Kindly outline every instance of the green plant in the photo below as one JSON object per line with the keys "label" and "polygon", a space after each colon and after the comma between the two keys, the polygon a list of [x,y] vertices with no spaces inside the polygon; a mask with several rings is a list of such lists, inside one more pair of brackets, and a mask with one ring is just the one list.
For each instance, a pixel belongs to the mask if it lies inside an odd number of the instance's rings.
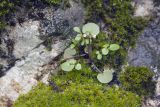
{"label": "green plant", "polygon": [[[121,49],[114,54],[109,54],[107,58],[106,56],[106,60],[105,63],[108,63],[113,67],[117,69],[121,69],[121,65],[125,64],[127,53],[129,48],[134,47],[137,39],[140,34],[143,30],[148,24],[149,20],[149,17],[148,19],[140,17],[135,17],[133,16],[134,12],[134,8],[131,4],[132,0],[81,0],[86,10],[86,20],[89,21],[96,22],[100,20],[104,22],[107,32],[109,32],[107,36],[107,41],[111,43],[113,43],[120,44],[121,48]],[[98,37],[97,38],[102,41],[104,40]],[[99,58],[101,58],[101,55],[98,55]],[[107,53],[106,49],[105,51],[104,49],[105,53]]]}
{"label": "green plant", "polygon": [[[107,54],[111,51],[116,51],[121,47],[117,44],[110,44],[106,43],[99,47],[98,49],[94,48],[96,44],[95,40],[99,33],[100,33],[100,29],[98,25],[94,23],[87,23],[81,29],[78,27],[74,27],[74,31],[75,31],[78,33],[74,40],[73,39],[72,43],[69,48],[68,48],[64,51],[64,55],[63,56],[64,60],[62,64],[61,65],[62,70],[67,71],[71,71],[75,68],[77,70],[81,70],[82,68],[79,59],[81,59],[76,57],[83,57],[88,56],[87,60],[96,68],[96,72],[97,71],[100,73],[97,78],[98,78],[99,81],[103,83],[109,83],[112,79],[113,75],[112,74],[113,72],[108,67],[104,67],[104,72],[103,72],[97,68],[93,61],[93,60],[99,60],[101,61],[104,56],[109,55]],[[96,59],[93,59],[95,58],[91,56],[94,56],[93,52],[97,51],[96,52],[95,54],[97,56]],[[79,48],[77,47],[83,47],[83,49]],[[77,52],[76,50],[77,48]]]}
{"label": "green plant", "polygon": [[108,83],[112,80],[113,76],[113,74],[114,70],[112,69],[105,68],[103,73],[98,74],[97,79],[102,83]]}
{"label": "green plant", "polygon": [[74,70],[68,73],[66,73],[62,71],[60,71],[58,75],[53,77],[51,86],[47,86],[43,84],[38,84],[40,85],[32,90],[32,91],[25,95],[20,96],[16,102],[15,102],[13,107],[140,107],[141,105],[141,101],[140,97],[135,94],[134,93],[125,91],[120,88],[112,87],[107,87],[102,84],[100,84],[96,81],[96,77],[88,67],[84,65],[84,66],[81,71]]}
{"label": "green plant", "polygon": [[104,15],[105,12],[104,3],[103,1],[105,0],[93,0],[95,1],[91,0],[81,0],[81,1],[84,5],[86,9],[87,13],[86,11],[86,20],[89,21],[94,21]]}
{"label": "green plant", "polygon": [[4,16],[9,13],[10,9],[13,7],[13,3],[12,3],[8,0],[1,0],[0,3],[0,29],[3,28],[4,28],[5,24]]}
{"label": "green plant", "polygon": [[58,4],[62,2],[62,0],[45,0],[47,3],[52,4]]}
{"label": "green plant", "polygon": [[120,81],[122,84],[122,86],[125,90],[130,91],[131,91],[138,94],[138,95],[145,96],[150,96],[154,94],[155,87],[155,83],[152,79],[152,78],[154,75],[155,74],[148,69],[149,68],[143,67],[127,67],[124,72],[123,71],[120,75]]}

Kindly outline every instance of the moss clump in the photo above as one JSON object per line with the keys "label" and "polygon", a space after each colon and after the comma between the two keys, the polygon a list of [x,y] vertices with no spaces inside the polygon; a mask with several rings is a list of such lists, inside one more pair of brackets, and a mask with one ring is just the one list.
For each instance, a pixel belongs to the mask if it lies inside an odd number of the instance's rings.
{"label": "moss clump", "polygon": [[103,58],[101,60],[97,60],[97,56],[96,51],[100,51],[101,53],[101,50],[105,44],[110,44],[108,45],[115,43],[113,42],[108,40],[108,35],[105,34],[107,33],[101,32],[97,35],[96,39],[93,40],[93,43],[91,56],[92,60],[96,65],[98,68],[103,68],[105,64],[105,66],[107,66],[115,68],[115,69],[119,67],[120,64],[117,63],[119,56],[118,54],[122,51],[124,50],[120,48],[119,50],[115,51],[108,51],[110,52],[106,55],[103,55]]}
{"label": "moss clump", "polygon": [[122,86],[125,90],[134,92],[135,93],[136,93],[141,96],[150,96],[154,94],[155,87],[155,83],[156,82],[152,81],[152,77],[154,76],[154,73],[149,70],[148,68],[144,67],[127,67],[125,70],[125,72],[122,72],[120,75],[120,80],[122,84]]}
{"label": "moss clump", "polygon": [[63,1],[61,0],[45,0],[47,3],[52,4],[59,4]]}
{"label": "moss clump", "polygon": [[65,9],[70,7],[71,6],[69,2],[71,0],[41,0],[44,1],[46,3],[50,4],[48,5],[61,6],[61,8],[65,10]]}
{"label": "moss clump", "polygon": [[84,5],[86,9],[87,13],[86,11],[86,20],[89,21],[95,21],[101,17],[105,14],[104,6],[104,2],[103,1],[105,0],[81,0],[81,1]]}
{"label": "moss clump", "polygon": [[141,102],[140,97],[130,92],[125,91],[121,89],[113,87],[108,87],[104,86],[97,81],[95,77],[96,77],[91,71],[89,68],[85,68],[81,71],[73,71],[66,74],[64,72],[60,72],[59,75],[53,78],[51,86],[46,86],[42,84],[38,84],[40,85],[34,89],[29,93],[27,95],[23,95],[15,102],[14,107],[139,107],[141,106]]}
{"label": "moss clump", "polygon": [[4,28],[5,27],[5,23],[4,16],[9,13],[10,9],[13,7],[13,3],[12,3],[8,0],[1,0],[0,3],[0,29]]}
{"label": "moss clump", "polygon": [[124,65],[127,54],[128,49],[135,46],[135,43],[138,37],[143,30],[146,25],[147,27],[147,25],[149,21],[150,20],[138,17],[133,17],[134,9],[131,4],[131,0],[106,0],[108,1],[100,0],[81,0],[85,7],[87,11],[87,15],[86,13],[87,19],[85,20],[96,22],[100,20],[104,22],[106,25],[107,31],[110,33],[108,33],[106,41],[113,43],[119,44],[121,45],[121,49],[116,54],[109,55],[108,60],[107,62],[114,67],[120,67],[123,63]]}

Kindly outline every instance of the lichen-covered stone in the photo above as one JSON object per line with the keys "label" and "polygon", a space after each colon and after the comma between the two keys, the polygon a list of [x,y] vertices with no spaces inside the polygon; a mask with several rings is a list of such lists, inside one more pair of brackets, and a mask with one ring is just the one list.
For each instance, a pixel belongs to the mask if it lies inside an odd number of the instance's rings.
{"label": "lichen-covered stone", "polygon": [[[0,57],[0,62],[3,66],[2,67],[3,76],[0,79],[0,103],[8,103],[2,101],[15,101],[20,94],[27,93],[33,86],[37,85],[37,82],[42,79],[46,82],[46,79],[51,70],[46,70],[45,66],[57,56],[62,53],[64,49],[68,44],[71,39],[69,39],[75,36],[73,32],[72,27],[81,25],[83,22],[83,6],[80,4],[72,2],[71,7],[65,10],[61,9],[55,10],[54,7],[44,7],[46,8],[36,7],[32,10],[24,8],[20,11],[17,11],[13,17],[16,21],[16,26],[8,26],[5,30],[1,32],[1,39],[3,43],[1,45],[2,49],[7,57]],[[49,52],[44,44],[48,39],[54,40],[49,44],[51,49]],[[25,18],[24,22],[18,22],[18,17],[19,15]],[[41,9],[42,14],[45,13],[43,18],[37,15],[40,11]],[[12,58],[14,59],[14,63],[10,66],[9,63]],[[45,27],[43,25],[45,21],[48,21],[50,24],[47,23]],[[30,14],[37,16],[35,17],[30,17]],[[7,43],[7,40],[14,41]],[[55,35],[59,33],[59,36]],[[67,22],[67,24],[64,23]]]}

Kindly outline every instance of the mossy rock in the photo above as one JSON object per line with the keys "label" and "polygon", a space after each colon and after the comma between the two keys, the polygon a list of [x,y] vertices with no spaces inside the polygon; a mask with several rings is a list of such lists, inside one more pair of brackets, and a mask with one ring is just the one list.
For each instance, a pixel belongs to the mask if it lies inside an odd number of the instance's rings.
{"label": "mossy rock", "polygon": [[[106,0],[108,1],[100,0],[81,0],[85,7],[87,12],[86,13],[86,22],[90,21],[95,22],[99,21],[100,20],[104,22],[106,26],[108,33],[109,31],[108,38],[105,40],[111,43],[115,43],[120,45],[121,47],[121,48],[118,52],[108,55],[106,63],[109,63],[112,67],[116,67],[118,68],[125,63],[125,60],[128,53],[127,53],[129,48],[131,47],[134,48],[136,41],[138,37],[145,27],[146,26],[148,25],[149,19],[147,19],[139,17],[134,17],[134,9],[131,4],[131,1],[133,0]],[[99,38],[96,40],[100,40]]]}
{"label": "mossy rock", "polygon": [[61,0],[42,0],[45,1],[50,4],[59,4],[63,1]]}
{"label": "mossy rock", "polygon": [[141,96],[146,97],[152,96],[154,93],[155,87],[155,83],[152,79],[154,75],[155,74],[148,69],[149,68],[143,67],[135,67],[129,66],[131,67],[127,67],[124,72],[123,71],[120,75],[120,81],[122,84],[122,86],[125,90],[133,92]]}
{"label": "mossy rock", "polygon": [[81,71],[73,71],[66,74],[64,72],[60,72],[60,74],[52,79],[52,84],[51,86],[47,86],[41,83],[35,88],[32,91],[25,95],[23,95],[14,103],[14,107],[140,107],[141,105],[141,100],[139,96],[133,93],[125,91],[120,88],[104,86],[96,80],[96,75],[92,74],[91,70],[88,68],[86,68]]}

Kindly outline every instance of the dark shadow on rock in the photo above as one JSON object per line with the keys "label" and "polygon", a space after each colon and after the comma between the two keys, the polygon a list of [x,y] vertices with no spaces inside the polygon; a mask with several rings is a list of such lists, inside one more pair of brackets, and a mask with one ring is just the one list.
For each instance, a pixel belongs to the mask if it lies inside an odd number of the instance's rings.
{"label": "dark shadow on rock", "polygon": [[160,0],[153,0],[155,6],[160,6]]}

